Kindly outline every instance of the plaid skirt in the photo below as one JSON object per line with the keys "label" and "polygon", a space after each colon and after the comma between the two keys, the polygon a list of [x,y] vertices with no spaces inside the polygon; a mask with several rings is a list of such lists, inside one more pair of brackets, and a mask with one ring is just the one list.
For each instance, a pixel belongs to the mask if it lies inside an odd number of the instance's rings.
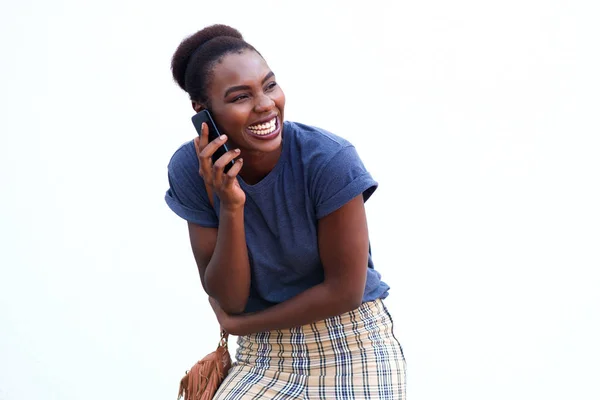
{"label": "plaid skirt", "polygon": [[362,304],[358,309],[314,323],[287,330],[277,330],[239,337],[235,361],[228,375],[215,395],[215,400],[286,399],[375,399],[400,400],[406,399],[405,378],[405,360],[401,346],[394,336],[392,319],[381,299]]}

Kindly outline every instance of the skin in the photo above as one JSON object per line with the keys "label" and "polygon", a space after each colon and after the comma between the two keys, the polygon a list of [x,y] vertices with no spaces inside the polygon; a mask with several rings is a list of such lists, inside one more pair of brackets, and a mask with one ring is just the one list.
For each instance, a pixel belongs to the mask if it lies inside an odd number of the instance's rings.
{"label": "skin", "polygon": [[[361,304],[366,278],[369,245],[367,223],[362,194],[356,197],[340,208],[318,221],[318,244],[325,277],[323,282],[284,302],[257,313],[242,314],[248,298],[250,283],[250,268],[245,240],[244,219],[245,195],[238,182],[238,175],[249,184],[257,183],[273,169],[281,155],[281,133],[269,140],[262,140],[251,135],[247,127],[272,116],[277,116],[278,127],[282,127],[285,98],[265,60],[256,52],[249,50],[241,53],[226,55],[214,68],[207,94],[213,118],[227,136],[218,141],[208,142],[208,131],[205,125],[200,137],[195,139],[196,152],[200,163],[200,174],[206,182],[209,191],[217,195],[221,204],[219,228],[205,228],[188,222],[191,245],[198,267],[202,284],[209,297],[210,303],[223,329],[234,335],[243,335],[276,329],[285,329],[314,322],[355,309]],[[213,164],[210,158],[216,149],[227,141],[234,148]],[[225,174],[222,169],[230,161],[237,158],[235,165]],[[206,108],[207,104],[192,102],[195,112]]]}

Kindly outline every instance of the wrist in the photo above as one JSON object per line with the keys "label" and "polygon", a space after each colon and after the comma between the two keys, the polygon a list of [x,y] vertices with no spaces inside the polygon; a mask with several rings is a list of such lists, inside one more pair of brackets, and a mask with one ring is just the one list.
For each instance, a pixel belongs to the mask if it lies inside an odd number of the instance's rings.
{"label": "wrist", "polygon": [[244,314],[240,314],[238,315],[229,315],[227,323],[228,328],[227,332],[235,336],[245,336],[251,332],[247,332],[247,328],[244,323],[246,319]]}
{"label": "wrist", "polygon": [[234,217],[239,215],[243,215],[244,208],[244,204],[238,205],[228,205],[221,203],[220,206],[220,215],[230,216]]}

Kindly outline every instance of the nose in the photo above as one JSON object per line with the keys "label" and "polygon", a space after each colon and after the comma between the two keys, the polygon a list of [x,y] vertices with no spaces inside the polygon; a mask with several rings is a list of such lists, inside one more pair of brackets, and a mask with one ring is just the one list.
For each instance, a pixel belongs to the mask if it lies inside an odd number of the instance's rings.
{"label": "nose", "polygon": [[256,98],[255,106],[254,107],[254,111],[257,113],[263,113],[267,111],[269,111],[274,108],[275,104],[274,100],[267,95],[263,94],[262,95]]}

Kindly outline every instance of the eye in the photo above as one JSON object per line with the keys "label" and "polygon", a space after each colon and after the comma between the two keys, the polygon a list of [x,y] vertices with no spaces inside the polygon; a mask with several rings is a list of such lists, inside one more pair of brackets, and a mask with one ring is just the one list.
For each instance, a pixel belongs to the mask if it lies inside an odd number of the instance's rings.
{"label": "eye", "polygon": [[278,84],[274,81],[271,82],[267,85],[266,90],[269,91],[273,90],[277,85]]}
{"label": "eye", "polygon": [[249,97],[248,95],[244,94],[237,96],[231,100],[233,101],[231,102],[239,102]]}

